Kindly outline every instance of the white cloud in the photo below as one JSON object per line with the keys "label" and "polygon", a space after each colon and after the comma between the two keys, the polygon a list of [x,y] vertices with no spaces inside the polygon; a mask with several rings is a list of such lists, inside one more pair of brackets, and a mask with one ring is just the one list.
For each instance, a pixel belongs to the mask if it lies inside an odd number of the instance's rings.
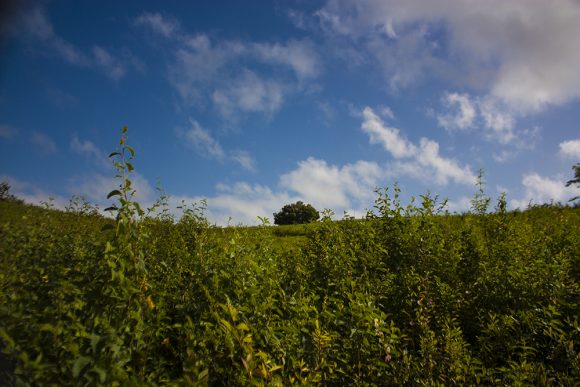
{"label": "white cloud", "polygon": [[219,143],[212,137],[210,133],[206,130],[195,120],[190,120],[191,128],[181,134],[188,142],[192,146],[201,154],[215,159],[222,160],[225,158],[225,152]]}
{"label": "white cloud", "polygon": [[[102,215],[109,215],[103,212],[104,209],[114,203],[114,198],[107,200],[106,198],[109,192],[119,188],[120,183],[118,179],[97,173],[89,173],[70,178],[64,190],[72,196],[67,197],[53,192],[48,192],[34,183],[17,179],[10,176],[0,175],[0,181],[7,181],[10,185],[12,194],[30,204],[41,205],[45,203],[51,203],[55,208],[63,210],[70,204],[70,198],[73,196],[79,196],[84,198],[91,204],[96,205],[100,208]],[[135,194],[133,200],[138,202],[144,210],[149,207],[156,201],[156,193],[145,177],[137,173],[131,173],[130,177]]]}
{"label": "white cloud", "polygon": [[[97,173],[91,173],[71,178],[67,186],[67,191],[72,195],[82,196],[92,203],[98,204],[103,207],[110,205],[114,198],[107,200],[106,197],[113,189],[119,189],[120,181],[116,178]],[[139,202],[142,208],[144,209],[152,205],[156,199],[154,190],[146,178],[138,173],[132,173],[128,176],[132,183],[132,188],[136,191],[133,200]]]}
{"label": "white cloud", "polygon": [[395,116],[393,112],[390,107],[386,106],[379,106],[377,110],[378,110],[378,112],[383,118],[388,119],[395,119]]}
{"label": "white cloud", "polygon": [[383,121],[377,116],[371,108],[367,107],[363,110],[364,121],[361,128],[369,135],[371,144],[380,144],[390,153],[396,158],[413,157],[417,151],[416,146],[401,135],[399,129],[385,125]]}
{"label": "white cloud", "polygon": [[177,135],[186,140],[189,145],[200,155],[217,160],[221,162],[228,161],[234,162],[238,164],[243,168],[249,171],[255,171],[255,163],[249,152],[242,150],[228,151],[224,150],[219,141],[214,138],[210,132],[202,127],[197,121],[190,119],[191,126],[188,130],[177,129]]}
{"label": "white cloud", "polygon": [[444,65],[441,59],[436,56],[435,53],[437,46],[433,44],[425,44],[426,29],[419,29],[400,36],[395,40],[388,38],[386,40],[381,37],[371,37],[366,44],[366,50],[370,55],[373,63],[381,67],[388,81],[388,85],[391,91],[398,93],[402,89],[409,87],[429,77],[441,73]]}
{"label": "white cloud", "polygon": [[497,99],[488,97],[478,101],[479,111],[485,126],[488,130],[488,138],[496,140],[502,144],[508,144],[516,139],[516,135],[514,131],[515,125],[515,119],[512,113],[507,110]]}
{"label": "white cloud", "polygon": [[113,57],[108,51],[101,47],[95,46],[93,49],[93,53],[95,60],[96,64],[104,71],[107,76],[114,80],[118,80],[124,77],[126,73],[126,69],[125,65],[121,63],[118,59]]}
{"label": "white cloud", "polygon": [[291,9],[287,13],[287,15],[289,19],[294,25],[296,27],[299,29],[306,30],[310,29],[312,26],[309,22],[310,19],[304,12]]}
{"label": "white cloud", "polygon": [[472,198],[463,196],[455,200],[448,200],[446,209],[451,213],[462,213],[467,211],[470,210],[471,206],[471,202]]}
{"label": "white cloud", "polygon": [[471,185],[476,179],[469,166],[460,166],[457,161],[442,157],[439,153],[439,143],[425,138],[421,138],[418,146],[402,136],[399,129],[387,126],[374,112],[371,108],[367,107],[363,111],[363,122],[361,128],[369,135],[371,144],[381,144],[397,161],[392,165],[394,173],[409,175],[425,181],[432,181],[440,185],[447,185],[450,180],[456,183]]}
{"label": "white cloud", "polygon": [[298,163],[298,168],[280,177],[280,187],[296,193],[304,200],[312,204],[319,209],[328,208],[336,210],[345,210],[353,208],[362,209],[371,202],[374,196],[373,189],[381,184],[385,173],[375,162],[359,161],[353,164],[347,164],[341,167],[329,165],[323,160],[309,158]]}
{"label": "white cloud", "polygon": [[245,69],[240,76],[229,85],[225,85],[213,92],[212,97],[213,103],[223,116],[228,118],[233,119],[241,112],[247,113],[256,112],[260,112],[270,115],[276,112],[282,105],[285,92],[284,85],[272,79],[266,79],[249,70]]}
{"label": "white cloud", "polygon": [[18,37],[24,37],[40,45],[42,49],[55,56],[59,57],[71,65],[102,70],[109,77],[114,80],[119,80],[125,76],[129,65],[143,72],[143,64],[132,54],[126,49],[121,58],[113,56],[110,52],[99,46],[94,46],[91,52],[86,53],[81,49],[56,33],[44,6],[37,4],[30,7],[23,7],[17,18],[9,30]]}
{"label": "white cloud", "polygon": [[458,130],[463,130],[473,127],[476,116],[476,109],[475,105],[471,100],[468,94],[450,93],[444,93],[444,104],[449,110],[453,110],[453,113],[448,113],[437,117],[439,125],[449,131]]}
{"label": "white cloud", "polygon": [[246,170],[250,171],[254,171],[256,170],[255,163],[254,159],[252,157],[249,152],[240,150],[236,151],[231,152],[230,157],[233,161],[237,163],[243,168]]}
{"label": "white cloud", "polygon": [[41,132],[36,131],[31,134],[30,140],[33,144],[37,146],[42,153],[46,155],[50,155],[57,152],[57,147],[55,142],[46,134]]}
{"label": "white cloud", "polygon": [[439,155],[439,143],[422,137],[420,140],[420,149],[415,157],[416,161],[426,171],[421,175],[426,180],[433,179],[436,184],[445,185],[451,180],[457,183],[472,185],[475,180],[475,176],[472,172],[469,166],[461,167],[455,160],[446,158]]}
{"label": "white cloud", "polygon": [[254,44],[252,48],[260,59],[268,63],[276,64],[290,67],[294,72],[299,80],[309,79],[314,78],[319,75],[321,65],[319,57],[312,42],[306,40],[302,41],[294,40],[290,40],[285,44],[276,43],[274,44],[266,44],[262,43]]}
{"label": "white cloud", "polygon": [[559,143],[559,155],[570,158],[580,159],[580,139],[576,139],[574,140],[570,140]]}
{"label": "white cloud", "polygon": [[90,60],[75,46],[56,34],[44,8],[38,4],[28,9],[23,10],[17,22],[13,28],[17,34],[23,33],[27,36],[44,43],[47,48],[71,64],[79,66],[87,66]]}
{"label": "white cloud", "polygon": [[[279,211],[282,206],[289,203],[294,202],[299,199],[286,192],[274,192],[269,187],[258,185],[251,185],[244,182],[240,182],[233,185],[219,185],[219,191],[215,196],[207,198],[208,206],[207,216],[212,223],[216,223],[220,225],[234,224],[258,224],[257,216],[267,217],[273,220],[273,213]],[[199,202],[201,198],[185,199],[191,201]]]}
{"label": "white cloud", "polygon": [[565,187],[566,178],[559,178],[555,180],[548,177],[544,177],[534,172],[523,175],[522,182],[525,192],[523,197],[520,199],[513,199],[510,203],[513,208],[525,209],[530,203],[535,204],[548,203],[552,201],[565,203],[566,202],[577,194],[575,187]]}
{"label": "white cloud", "polygon": [[30,182],[21,180],[5,175],[0,175],[0,181],[7,181],[11,187],[10,193],[18,198],[23,200],[27,203],[41,205],[44,203],[51,203],[55,208],[62,209],[68,204],[69,200],[61,195],[57,195],[47,192],[39,187],[35,184]]}
{"label": "white cloud", "polygon": [[492,156],[495,161],[499,163],[503,163],[514,158],[516,156],[517,152],[513,150],[508,150],[504,149],[500,151],[492,153]]}
{"label": "white cloud", "polygon": [[[313,158],[309,158],[298,163],[297,168],[281,176],[279,180],[278,189],[274,189],[261,185],[252,185],[246,182],[240,182],[233,184],[217,184],[217,194],[207,197],[208,209],[207,215],[211,222],[226,226],[231,216],[231,224],[258,224],[257,216],[265,216],[271,219],[274,212],[278,212],[282,206],[299,200],[312,204],[319,210],[326,208],[332,208],[338,215],[345,211],[351,214],[364,214],[366,208],[370,208],[374,201],[373,189],[383,183],[385,172],[374,162],[361,161],[351,164],[340,166],[331,165],[324,161]],[[184,198],[176,197],[171,200],[178,203],[182,198],[189,202],[199,202],[202,198]]]}
{"label": "white cloud", "polygon": [[236,40],[214,39],[205,34],[197,34],[193,35],[180,31],[177,21],[158,14],[143,14],[136,20],[136,24],[146,24],[169,40],[172,60],[168,63],[168,80],[185,102],[203,106],[209,101],[226,120],[236,121],[242,113],[259,113],[270,115],[276,112],[282,105],[286,96],[304,90],[305,82],[315,79],[322,70],[321,61],[314,44],[309,40],[290,40],[273,44],[269,43]]}
{"label": "white cloud", "polygon": [[170,17],[164,16],[159,13],[151,13],[145,12],[138,17],[135,21],[135,25],[142,25],[147,26],[157,33],[161,35],[166,38],[169,38],[179,31],[180,27],[180,23],[175,19]]}
{"label": "white cloud", "polygon": [[78,136],[74,135],[70,143],[70,147],[73,152],[77,154],[85,156],[91,158],[95,164],[103,168],[110,167],[111,163],[107,157],[107,154],[96,146],[93,142],[87,140],[83,141],[79,140]]}
{"label": "white cloud", "polygon": [[452,93],[446,92],[443,96],[444,113],[437,115],[438,124],[449,131],[473,128],[482,128],[481,132],[487,141],[494,141],[504,146],[509,146],[511,149],[503,149],[493,154],[494,159],[499,162],[503,162],[515,156],[519,151],[533,149],[540,131],[537,127],[525,129],[516,127],[516,112],[512,111],[507,105],[497,98],[489,96],[481,97],[473,97],[468,94]]}
{"label": "white cloud", "polygon": [[330,35],[349,37],[353,43],[367,48],[383,66],[390,82],[402,87],[421,77],[423,73],[451,78],[458,82],[483,88],[488,95],[501,101],[520,114],[537,112],[551,105],[559,105],[580,97],[580,55],[577,38],[580,34],[580,3],[573,0],[562,0],[555,3],[538,0],[525,1],[509,0],[494,2],[492,6],[487,2],[444,0],[374,0],[364,1],[330,0],[316,13],[321,25]]}

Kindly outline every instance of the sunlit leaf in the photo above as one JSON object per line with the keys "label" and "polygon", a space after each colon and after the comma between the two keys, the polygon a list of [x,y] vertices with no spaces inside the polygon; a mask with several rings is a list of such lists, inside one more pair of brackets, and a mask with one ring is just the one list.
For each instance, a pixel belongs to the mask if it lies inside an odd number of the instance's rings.
{"label": "sunlit leaf", "polygon": [[107,195],[107,199],[109,199],[114,196],[118,196],[123,194],[118,190],[114,190],[108,193],[110,194]]}

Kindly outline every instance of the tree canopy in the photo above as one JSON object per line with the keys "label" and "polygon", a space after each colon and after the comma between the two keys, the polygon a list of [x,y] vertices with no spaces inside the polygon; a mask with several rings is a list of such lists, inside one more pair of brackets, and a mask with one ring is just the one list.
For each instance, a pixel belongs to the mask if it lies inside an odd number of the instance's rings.
{"label": "tree canopy", "polygon": [[277,225],[300,224],[313,222],[319,219],[320,216],[319,213],[312,205],[303,203],[301,200],[297,202],[292,204],[288,204],[283,207],[280,212],[274,214],[274,223]]}

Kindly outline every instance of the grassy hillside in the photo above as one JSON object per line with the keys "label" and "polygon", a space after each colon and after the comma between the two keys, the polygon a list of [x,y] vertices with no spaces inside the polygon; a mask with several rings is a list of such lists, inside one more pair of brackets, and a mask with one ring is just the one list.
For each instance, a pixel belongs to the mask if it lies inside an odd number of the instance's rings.
{"label": "grassy hillside", "polygon": [[212,228],[198,206],[184,207],[178,220],[169,215],[162,197],[155,216],[148,216],[134,199],[131,178],[133,150],[121,138],[121,151],[113,153],[120,186],[108,195],[118,201],[110,210],[117,215],[114,220],[101,217],[80,199],[65,212],[28,206],[12,201],[0,201],[0,378],[7,385],[395,385],[408,384],[575,385],[580,379],[580,210],[558,206],[537,207],[524,212],[507,212],[505,199],[500,197],[493,210],[482,189],[474,196],[471,214],[440,215],[441,204],[426,194],[418,205],[401,206],[398,189],[377,191],[374,217],[364,220],[324,221],[307,226]]}
{"label": "grassy hillside", "polygon": [[357,384],[539,384],[572,385],[580,379],[580,288],[580,211],[565,207],[540,207],[519,213],[506,212],[500,201],[494,214],[485,213],[486,201],[479,201],[472,215],[436,216],[436,204],[426,196],[420,206],[402,208],[382,190],[377,199],[377,218],[365,221],[326,221],[308,226],[211,228],[196,209],[186,210],[181,221],[143,217],[130,200],[120,203],[117,221],[94,216],[50,210],[0,201],[0,346],[3,358],[2,379],[14,384],[224,385]]}

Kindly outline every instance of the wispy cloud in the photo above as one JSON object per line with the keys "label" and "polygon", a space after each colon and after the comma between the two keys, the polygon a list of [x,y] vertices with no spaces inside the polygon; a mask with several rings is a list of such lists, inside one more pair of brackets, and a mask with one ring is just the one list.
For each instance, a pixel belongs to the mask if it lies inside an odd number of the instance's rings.
{"label": "wispy cloud", "polygon": [[[279,211],[283,205],[300,200],[312,204],[319,210],[329,208],[340,214],[345,211],[351,214],[364,215],[366,209],[372,207],[374,196],[373,189],[383,183],[384,175],[383,169],[373,162],[361,161],[341,166],[332,165],[323,160],[311,158],[298,162],[296,168],[280,176],[277,189],[262,185],[245,182],[240,182],[233,184],[218,184],[216,195],[207,197],[208,205],[208,216],[212,221],[222,225],[227,224],[230,219],[233,224],[258,224],[257,216],[272,218],[273,213]],[[187,198],[187,201],[199,201],[199,198]]]}
{"label": "wispy cloud", "polygon": [[364,122],[362,126],[363,131],[369,135],[371,144],[377,144],[381,145],[396,158],[404,158],[414,156],[417,152],[417,147],[404,137],[401,134],[399,129],[386,125],[374,112],[371,108],[366,107],[363,111]]}
{"label": "wispy cloud", "polygon": [[25,38],[37,43],[41,48],[51,55],[58,57],[70,64],[76,66],[97,69],[113,80],[119,80],[126,75],[129,67],[134,67],[141,72],[143,64],[135,56],[127,51],[119,55],[114,55],[111,51],[97,45],[93,46],[90,51],[80,48],[55,32],[54,28],[49,18],[45,7],[41,4],[36,4],[30,7],[23,7],[15,21],[9,30],[18,37]]}
{"label": "wispy cloud", "polygon": [[[110,205],[112,201],[107,199],[108,193],[115,189],[119,189],[120,181],[114,177],[97,173],[86,173],[86,174],[75,176],[69,179],[66,189],[72,195],[77,195],[86,198],[89,202],[97,204],[104,207]],[[132,187],[135,192],[134,200],[140,203],[143,208],[149,208],[155,201],[155,190],[144,176],[138,173],[133,172],[129,177],[132,183]]]}
{"label": "wispy cloud", "polygon": [[124,77],[126,73],[126,65],[124,64],[118,59],[112,56],[107,50],[103,48],[98,46],[93,46],[93,55],[97,66],[102,69],[107,76],[114,80],[118,80]]}
{"label": "wispy cloud", "polygon": [[153,13],[145,12],[135,19],[135,25],[140,25],[147,26],[153,30],[154,32],[159,34],[166,38],[173,37],[180,29],[180,23],[175,19],[171,17],[161,15],[160,13]]}
{"label": "wispy cloud", "polygon": [[193,148],[199,153],[203,155],[220,160],[225,159],[225,152],[221,146],[208,131],[203,128],[196,120],[190,120],[191,127],[189,129],[182,133],[182,135]]}
{"label": "wispy cloud", "polygon": [[249,152],[241,150],[238,151],[234,151],[230,153],[230,159],[237,163],[244,169],[248,171],[256,171],[255,161],[252,157]]}
{"label": "wispy cloud", "polygon": [[215,106],[222,116],[232,120],[236,118],[239,113],[263,113],[268,115],[272,115],[281,107],[286,91],[285,86],[278,81],[260,76],[249,70],[245,69],[231,84],[225,85],[214,91],[212,95],[212,100]]}
{"label": "wispy cloud", "polygon": [[291,39],[284,42],[270,43],[250,41],[217,39],[211,37],[206,34],[189,34],[181,29],[179,22],[170,16],[166,15],[146,13],[139,16],[135,21],[136,25],[147,27],[168,40],[171,59],[168,64],[168,79],[184,102],[202,106],[209,100],[217,112],[227,121],[235,122],[246,113],[258,113],[270,116],[279,110],[287,96],[304,90],[308,84],[319,76],[322,70],[322,61],[317,52],[315,44],[307,39],[299,40]]}
{"label": "wispy cloud", "polygon": [[89,58],[80,50],[75,46],[61,37],[55,32],[52,24],[49,19],[45,8],[38,4],[22,11],[20,20],[15,25],[15,29],[19,32],[23,33],[27,36],[37,40],[41,42],[55,54],[59,56],[70,64],[78,66],[88,66],[90,62]]}
{"label": "wispy cloud", "polygon": [[439,125],[449,131],[458,130],[463,130],[471,128],[474,124],[474,121],[476,117],[476,108],[467,94],[453,93],[445,92],[443,98],[444,104],[450,111],[437,117]]}
{"label": "wispy cloud", "polygon": [[11,187],[11,194],[24,201],[31,204],[41,205],[44,203],[51,203],[55,208],[64,209],[69,201],[68,199],[63,196],[48,192],[37,185],[31,182],[23,180],[6,175],[0,175],[0,181],[7,181]]}
{"label": "wispy cloud", "polygon": [[190,119],[190,128],[186,130],[181,129],[177,129],[177,135],[187,141],[188,145],[192,147],[197,153],[203,156],[223,162],[235,162],[244,169],[250,171],[255,171],[255,162],[249,152],[242,150],[226,151],[208,130],[203,128],[197,121]]}
{"label": "wispy cloud", "polygon": [[469,166],[462,166],[455,160],[443,157],[439,153],[439,144],[435,141],[422,137],[418,145],[414,144],[403,136],[399,129],[386,125],[380,117],[370,108],[366,107],[363,111],[363,117],[362,130],[369,135],[371,143],[380,145],[397,160],[393,165],[394,169],[400,173],[412,176],[425,181],[429,181],[441,185],[446,185],[451,181],[463,184],[472,185],[475,180],[475,176]]}
{"label": "wispy cloud", "polygon": [[[580,34],[580,3],[573,0],[562,0],[555,4],[539,0],[526,1],[508,0],[493,3],[447,0],[424,1],[420,0],[371,0],[362,2],[354,0],[328,0],[315,14],[321,28],[332,41],[341,41],[341,47],[352,47],[382,69],[391,89],[398,90],[425,80],[451,81],[460,88],[478,91],[479,108],[487,127],[499,142],[508,143],[518,136],[515,132],[517,118],[540,112],[552,106],[557,106],[580,99],[580,55],[577,38]],[[464,94],[448,94],[447,99],[457,114],[440,116],[439,124],[446,128],[467,128],[473,116],[473,107]]]}
{"label": "wispy cloud", "polygon": [[575,196],[575,187],[565,187],[566,178],[562,177],[555,179],[539,175],[538,173],[533,172],[524,175],[522,179],[522,184],[524,188],[524,194],[522,198],[512,200],[510,203],[513,208],[525,209],[530,204],[537,204],[546,203],[551,201],[558,202],[566,202],[571,198]]}
{"label": "wispy cloud", "polygon": [[291,68],[299,80],[306,80],[315,78],[320,74],[321,68],[321,62],[314,45],[310,40],[290,40],[285,43],[276,43],[272,44],[260,43],[256,43],[249,45],[249,54],[254,55],[260,60],[270,64]]}
{"label": "wispy cloud", "polygon": [[580,160],[580,139],[573,139],[575,140],[570,140],[559,143],[559,154],[564,157]]}
{"label": "wispy cloud", "polygon": [[107,168],[111,166],[111,164],[107,157],[106,152],[100,149],[92,142],[87,140],[83,141],[79,140],[78,136],[74,135],[71,140],[70,145],[71,150],[75,153],[86,157],[90,159],[98,166],[102,168]]}
{"label": "wispy cloud", "polygon": [[540,131],[539,127],[527,128],[517,128],[517,113],[499,99],[490,96],[480,97],[474,97],[466,93],[454,93],[444,92],[443,97],[443,112],[437,115],[438,124],[448,131],[473,129],[477,128],[486,140],[496,142],[505,147],[495,152],[493,156],[496,161],[503,162],[512,158],[522,150],[529,150],[534,148]]}
{"label": "wispy cloud", "polygon": [[312,157],[298,163],[298,168],[280,177],[280,186],[290,191],[297,193],[300,197],[321,209],[328,208],[339,210],[345,210],[356,208],[362,211],[365,206],[369,206],[374,196],[373,189],[378,186],[382,185],[385,176],[382,168],[374,162],[358,161],[353,164],[347,164],[341,167],[327,164],[327,161],[316,159]]}

